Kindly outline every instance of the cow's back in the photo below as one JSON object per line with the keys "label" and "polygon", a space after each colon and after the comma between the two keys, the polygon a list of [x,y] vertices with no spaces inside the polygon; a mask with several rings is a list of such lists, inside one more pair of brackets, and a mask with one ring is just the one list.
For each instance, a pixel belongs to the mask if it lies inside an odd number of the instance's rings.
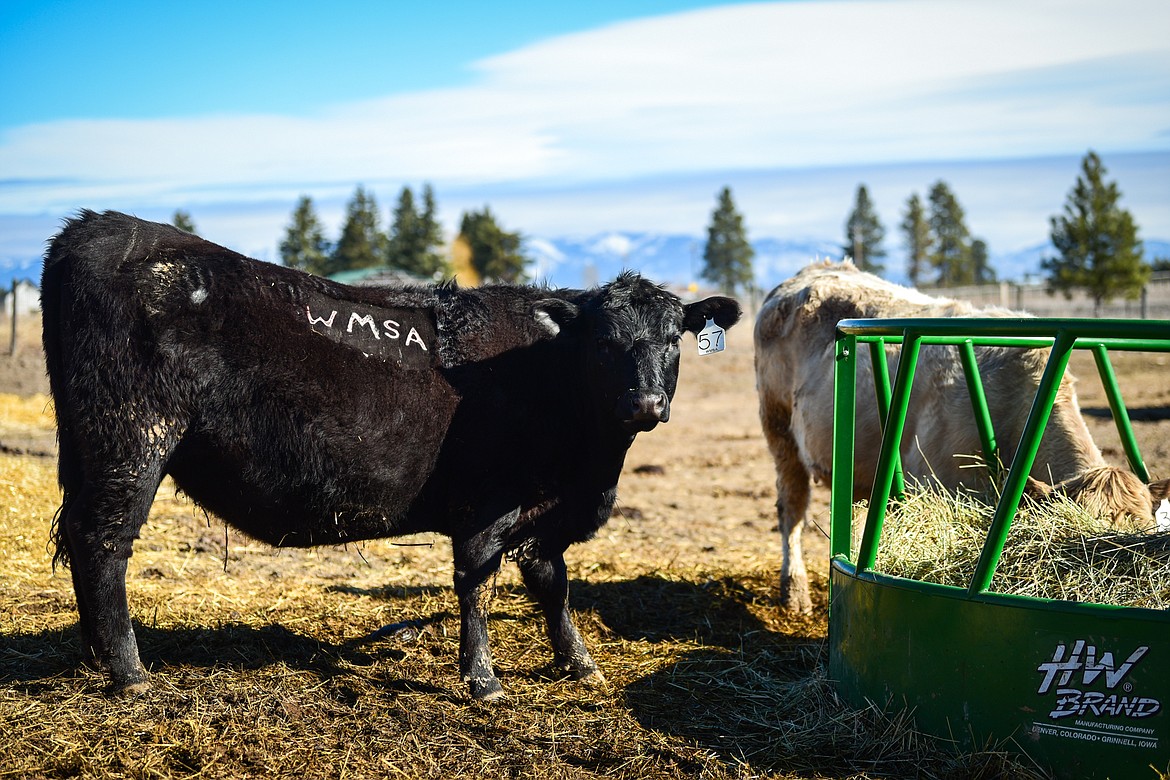
{"label": "cow's back", "polygon": [[[1002,308],[977,308],[965,302],[926,295],[857,270],[851,262],[812,264],[773,290],[764,303],[756,323],[757,386],[761,397],[761,413],[773,408],[771,423],[787,418],[806,467],[815,476],[825,478],[831,471],[835,323],[847,318],[1028,317]],[[903,471],[911,478],[935,481],[949,489],[974,483],[983,470],[973,469],[982,451],[964,375],[954,346],[923,346],[920,351],[901,450]],[[1022,433],[1031,401],[1049,351],[993,347],[977,349],[977,360],[1004,462],[1009,463]],[[1058,481],[1104,462],[1080,418],[1072,375],[1066,375],[1059,389],[1058,400],[1033,473],[1038,478]],[[856,496],[867,497],[881,435],[868,347],[858,354],[857,441],[870,443],[856,448]],[[896,374],[900,347],[886,346],[890,378]]]}

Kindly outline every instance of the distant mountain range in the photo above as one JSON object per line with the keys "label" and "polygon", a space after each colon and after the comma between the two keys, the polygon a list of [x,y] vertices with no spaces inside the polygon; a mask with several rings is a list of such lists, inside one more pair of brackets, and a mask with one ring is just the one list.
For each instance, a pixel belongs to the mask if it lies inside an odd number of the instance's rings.
{"label": "distant mountain range", "polygon": [[[525,252],[533,261],[529,275],[554,286],[581,287],[611,279],[624,269],[633,269],[658,282],[684,286],[693,282],[701,284],[705,238],[691,235],[629,232],[605,232],[582,238],[528,236],[525,242]],[[762,238],[751,241],[756,253],[753,263],[757,284],[767,290],[794,274],[806,264],[818,259],[841,259],[841,246],[833,241]],[[991,255],[991,264],[1000,279],[1022,281],[1040,276],[1040,259],[1055,252],[1047,241],[1018,251]],[[12,279],[28,279],[39,285],[40,258],[21,260],[0,257],[0,289],[10,289]],[[886,269],[885,278],[905,284],[905,260],[901,250],[883,259]],[[1170,258],[1170,240],[1144,240],[1146,259]]]}
{"label": "distant mountain range", "polygon": [[[585,286],[612,278],[623,269],[634,269],[659,282],[683,286],[693,282],[702,283],[699,275],[703,266],[704,239],[693,236],[619,232],[609,232],[582,238],[529,238],[524,249],[535,261],[530,274],[555,286]],[[833,241],[763,239],[751,241],[756,254],[753,263],[757,284],[766,291],[791,276],[808,263],[818,259],[841,259],[841,245]],[[1056,253],[1049,241],[1014,252],[991,255],[991,264],[1000,279],[1018,281],[1039,277],[1042,257]],[[886,269],[883,276],[895,282],[906,283],[905,258],[901,252],[892,253],[882,260]],[[1146,259],[1170,258],[1170,241],[1145,240]]]}

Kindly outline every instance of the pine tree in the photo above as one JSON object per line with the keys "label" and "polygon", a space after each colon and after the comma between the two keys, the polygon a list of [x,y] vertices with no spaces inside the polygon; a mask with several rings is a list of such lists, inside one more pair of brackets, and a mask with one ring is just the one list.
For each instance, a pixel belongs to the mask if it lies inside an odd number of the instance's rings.
{"label": "pine tree", "polygon": [[1048,288],[1070,297],[1073,289],[1083,289],[1092,297],[1096,308],[1115,297],[1138,298],[1152,271],[1143,258],[1143,248],[1133,216],[1118,205],[1121,195],[1116,182],[1105,183],[1106,170],[1097,154],[1089,150],[1082,162],[1082,171],[1068,197],[1063,215],[1051,217],[1051,240],[1059,255],[1042,259],[1041,267],[1048,272]]}
{"label": "pine tree", "polygon": [[750,291],[753,280],[752,260],[754,256],[754,250],[747,239],[742,217],[737,211],[729,187],[724,187],[718,197],[718,204],[713,212],[708,230],[708,238],[703,255],[705,264],[700,276],[728,294],[734,295],[739,288]]}
{"label": "pine tree", "polygon": [[900,226],[905,236],[905,245],[907,252],[907,272],[911,285],[916,287],[923,283],[931,249],[931,239],[930,228],[922,202],[918,195],[913,193],[907,203],[907,210]]}
{"label": "pine tree", "polygon": [[196,234],[196,227],[190,214],[184,210],[176,210],[172,217],[172,224],[176,227],[184,231],[192,234]]}
{"label": "pine tree", "polygon": [[378,208],[374,196],[359,185],[347,206],[346,217],[339,240],[334,249],[330,265],[330,273],[382,266],[386,255],[386,236],[380,232]]}
{"label": "pine tree", "polygon": [[845,227],[845,243],[842,248],[845,254],[851,257],[855,265],[861,270],[879,274],[884,270],[884,264],[876,262],[887,255],[882,245],[885,230],[878,217],[869,196],[865,184],[858,186],[854,208],[847,220]]}
{"label": "pine tree", "polygon": [[420,220],[420,231],[424,248],[421,269],[424,275],[434,279],[451,275],[451,265],[442,251],[444,243],[442,227],[438,220],[436,200],[431,186],[428,182],[423,189],[423,209]]}
{"label": "pine tree", "polygon": [[310,196],[301,196],[292,214],[290,223],[286,229],[285,238],[280,242],[279,250],[282,261],[285,266],[324,276],[330,272],[330,246],[324,235],[322,224],[316,214]]}
{"label": "pine tree", "polygon": [[965,222],[965,216],[962,208],[946,183],[940,180],[934,184],[929,194],[930,211],[929,224],[932,234],[930,262],[937,273],[937,283],[942,286],[966,285],[974,283],[975,277],[970,261],[970,234]]}
{"label": "pine tree", "polygon": [[970,263],[975,284],[988,284],[996,281],[996,273],[989,263],[989,254],[986,242],[980,239],[974,239],[970,247]]}
{"label": "pine tree", "polygon": [[448,273],[447,263],[438,249],[442,244],[441,228],[436,217],[437,209],[432,189],[429,184],[424,187],[424,207],[421,214],[415,205],[413,194],[409,187],[404,187],[400,194],[398,204],[393,212],[388,244],[388,265],[405,270],[419,277],[429,279],[440,278]]}
{"label": "pine tree", "polygon": [[465,212],[461,220],[460,236],[470,248],[472,264],[482,281],[517,283],[527,280],[524,268],[528,260],[521,253],[522,238],[520,234],[504,231],[486,205],[481,212]]}
{"label": "pine tree", "polygon": [[392,213],[387,245],[387,263],[390,267],[404,270],[412,274],[420,275],[421,256],[422,248],[419,244],[419,215],[414,204],[413,193],[409,186],[404,186],[399,195],[398,202]]}

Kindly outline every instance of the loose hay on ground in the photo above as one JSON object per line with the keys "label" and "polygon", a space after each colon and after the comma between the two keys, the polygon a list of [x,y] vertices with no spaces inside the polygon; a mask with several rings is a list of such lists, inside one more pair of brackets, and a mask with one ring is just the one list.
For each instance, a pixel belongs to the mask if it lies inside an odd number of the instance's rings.
{"label": "loose hay on ground", "polygon": [[[7,741],[0,755],[0,776],[231,777],[261,774],[276,777],[531,777],[728,778],[751,777],[1030,777],[998,751],[957,757],[912,729],[905,714],[850,710],[838,702],[825,675],[825,618],[785,618],[775,610],[771,567],[723,568],[713,550],[709,564],[662,567],[642,550],[601,570],[590,563],[573,563],[572,596],[582,632],[610,681],[601,689],[550,678],[541,621],[512,566],[499,575],[492,609],[495,656],[511,700],[496,708],[468,703],[457,674],[457,609],[450,587],[449,545],[436,537],[415,548],[370,542],[363,550],[269,551],[223,529],[171,494],[158,501],[130,567],[131,612],[156,687],[141,698],[113,701],[102,696],[100,675],[75,666],[79,655],[69,572],[52,572],[45,537],[58,498],[51,459],[0,455],[0,489],[4,497],[0,581],[4,641],[0,648],[0,729]],[[824,578],[816,591],[824,610]]]}
{"label": "loose hay on ground", "polygon": [[[1170,609],[1170,533],[1117,532],[1103,519],[1090,514],[1068,499],[1059,498],[1041,505],[1025,500],[1013,522],[991,587],[993,592],[1049,599],[1162,609]],[[982,498],[970,494],[957,496],[925,488],[908,492],[904,500],[892,508],[884,524],[875,569],[887,574],[964,588],[970,584],[995,508]]]}

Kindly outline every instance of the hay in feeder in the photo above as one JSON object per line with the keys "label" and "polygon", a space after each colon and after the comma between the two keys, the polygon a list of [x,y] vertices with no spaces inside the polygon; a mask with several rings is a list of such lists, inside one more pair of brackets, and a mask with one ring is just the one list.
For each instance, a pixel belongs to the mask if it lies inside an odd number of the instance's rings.
{"label": "hay in feeder", "polygon": [[[1051,599],[1170,610],[1170,533],[1123,532],[1113,529],[1105,519],[1092,514],[1066,498],[1058,497],[1041,505],[1025,499],[1013,521],[990,590],[999,593]],[[952,494],[925,487],[910,492],[886,517],[875,568],[885,574],[965,588],[970,583],[994,513],[993,502],[975,494]],[[861,533],[855,533],[855,545]]]}

